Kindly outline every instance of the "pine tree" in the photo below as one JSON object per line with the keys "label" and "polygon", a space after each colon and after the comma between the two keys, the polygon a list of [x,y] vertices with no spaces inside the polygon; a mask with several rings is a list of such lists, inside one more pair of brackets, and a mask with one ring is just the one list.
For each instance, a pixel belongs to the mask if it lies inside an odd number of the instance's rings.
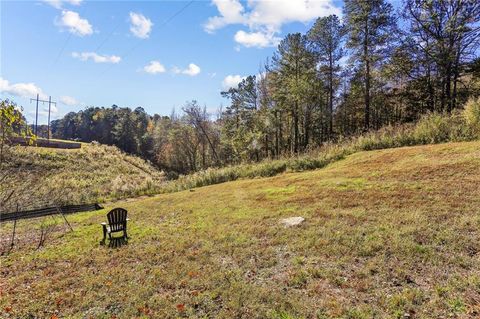
{"label": "pine tree", "polygon": [[[309,92],[308,88],[314,83],[315,67],[315,61],[312,53],[308,48],[307,38],[299,33],[294,34],[289,34],[281,42],[278,47],[278,53],[272,58],[273,70],[276,74],[275,79],[276,83],[274,84],[277,88],[276,93],[276,99],[287,108],[291,116],[291,123],[292,137],[290,140],[290,149],[291,153],[296,153],[300,151],[300,121],[303,111],[302,107],[309,99]],[[309,142],[304,140],[304,145]],[[309,130],[309,128],[304,129]]]}
{"label": "pine tree", "polygon": [[333,103],[335,92],[335,83],[338,77],[338,72],[340,71],[339,60],[344,56],[344,51],[342,47],[342,43],[345,33],[345,29],[336,15],[329,15],[331,16],[318,18],[315,23],[309,31],[307,36],[312,45],[317,61],[321,66],[321,71],[326,73],[329,96],[328,100],[329,110],[329,136],[333,136]]}
{"label": "pine tree", "polygon": [[480,29],[478,25],[480,21],[480,1],[446,0],[423,1],[415,0],[406,0],[404,16],[410,23],[409,32],[414,41],[414,45],[429,62],[435,64],[440,86],[440,110],[450,112],[457,104],[457,86],[462,67],[476,56],[480,42]]}
{"label": "pine tree", "polygon": [[388,49],[388,45],[391,41],[394,34],[395,26],[395,22],[392,5],[384,0],[345,0],[344,12],[348,36],[347,47],[353,49],[353,59],[359,62],[364,72],[364,129],[369,130],[371,123],[370,115],[371,109],[371,91],[372,69],[387,58]]}

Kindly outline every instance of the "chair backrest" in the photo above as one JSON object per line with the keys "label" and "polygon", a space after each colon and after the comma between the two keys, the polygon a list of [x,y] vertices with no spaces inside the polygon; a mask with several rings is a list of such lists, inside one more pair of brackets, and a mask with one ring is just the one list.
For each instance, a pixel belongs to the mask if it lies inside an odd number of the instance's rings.
{"label": "chair backrest", "polygon": [[107,216],[108,221],[111,231],[114,231],[123,230],[125,225],[126,225],[127,214],[127,210],[126,210],[122,208],[115,208],[108,213]]}

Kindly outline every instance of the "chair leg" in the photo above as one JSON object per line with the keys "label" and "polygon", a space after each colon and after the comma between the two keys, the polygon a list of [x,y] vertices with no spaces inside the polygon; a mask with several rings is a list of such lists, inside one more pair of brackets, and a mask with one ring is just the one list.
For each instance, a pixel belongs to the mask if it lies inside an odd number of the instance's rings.
{"label": "chair leg", "polygon": [[102,245],[104,245],[106,240],[106,236],[107,232],[106,225],[102,225],[103,227],[103,238],[101,242]]}

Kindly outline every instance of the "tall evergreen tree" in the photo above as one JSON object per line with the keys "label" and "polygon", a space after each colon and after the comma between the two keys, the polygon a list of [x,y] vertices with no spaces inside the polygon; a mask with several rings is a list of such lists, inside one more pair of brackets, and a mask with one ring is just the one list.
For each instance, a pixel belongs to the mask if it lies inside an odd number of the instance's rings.
{"label": "tall evergreen tree", "polygon": [[426,59],[436,65],[440,87],[440,111],[451,111],[457,105],[457,87],[462,67],[473,59],[478,51],[478,47],[480,43],[480,1],[450,0],[435,0],[431,1],[407,0],[405,4],[405,10],[404,15],[410,24],[409,35],[413,38],[415,46]]}
{"label": "tall evergreen tree", "polygon": [[253,157],[258,158],[258,142],[261,134],[258,123],[258,93],[256,76],[248,76],[239,83],[237,87],[231,87],[228,91],[222,92],[222,96],[229,98],[231,103],[222,114],[223,124],[223,131],[225,135],[224,145],[229,148],[234,160],[249,160]]}
{"label": "tall evergreen tree", "polygon": [[333,104],[335,93],[335,83],[338,77],[338,73],[340,69],[338,62],[344,56],[344,51],[342,47],[342,43],[345,33],[345,29],[336,15],[329,15],[331,16],[318,18],[315,23],[309,31],[307,36],[313,47],[317,61],[321,66],[321,71],[326,73],[327,82],[329,97],[328,96],[329,114],[329,136],[332,136],[333,132]]}
{"label": "tall evergreen tree", "polygon": [[119,111],[119,115],[113,128],[112,133],[116,145],[126,152],[131,153],[138,153],[138,146],[135,135],[136,129],[134,120],[132,112],[129,108],[120,108]]}
{"label": "tall evergreen tree", "polygon": [[302,107],[308,99],[308,87],[314,83],[315,68],[314,57],[308,47],[307,37],[296,32],[296,34],[288,34],[280,43],[278,47],[278,53],[272,57],[273,71],[277,73],[275,86],[279,89],[276,91],[277,97],[284,105],[288,110],[291,116],[291,125],[292,137],[290,141],[290,152],[297,153],[300,149],[300,121],[303,111]]}
{"label": "tall evergreen tree", "polygon": [[364,129],[369,130],[371,123],[370,115],[371,109],[371,92],[372,70],[379,63],[386,59],[388,50],[388,45],[392,38],[396,24],[393,14],[393,9],[392,5],[384,0],[345,0],[344,8],[345,18],[348,34],[347,46],[353,50],[353,59],[360,64],[364,72]]}

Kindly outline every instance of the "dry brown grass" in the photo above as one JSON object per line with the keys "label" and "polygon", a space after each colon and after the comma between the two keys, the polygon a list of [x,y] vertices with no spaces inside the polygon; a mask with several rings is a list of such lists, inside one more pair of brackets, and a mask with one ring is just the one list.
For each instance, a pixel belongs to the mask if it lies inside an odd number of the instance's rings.
{"label": "dry brown grass", "polygon": [[[4,163],[0,165],[0,178],[2,182],[0,186],[0,196],[14,189],[14,195],[6,207],[0,204],[0,212],[7,212],[15,210],[18,202],[19,210],[25,210],[57,205],[93,203],[157,193],[164,182],[164,174],[139,157],[131,156],[122,152],[117,148],[113,146],[100,145],[96,143],[82,143],[82,149],[56,149],[40,147],[29,147],[19,146],[10,148]],[[1,178],[6,174],[6,179]]]}
{"label": "dry brown grass", "polygon": [[[132,219],[129,244],[115,250],[100,246],[101,229],[98,223],[104,220],[105,211],[85,213],[70,216],[76,232],[66,233],[58,223],[57,230],[40,250],[35,250],[33,233],[38,235],[39,220],[22,221],[19,225],[19,245],[7,256],[1,257],[1,310],[4,317],[51,316],[81,318],[167,318],[176,317],[205,318],[407,318],[477,318],[480,313],[480,142],[468,142],[364,152],[352,155],[323,169],[304,173],[293,173],[269,178],[231,182],[124,203]],[[307,221],[298,228],[286,229],[279,225],[279,218],[302,215]],[[2,238],[8,237],[11,224],[1,226]]]}

